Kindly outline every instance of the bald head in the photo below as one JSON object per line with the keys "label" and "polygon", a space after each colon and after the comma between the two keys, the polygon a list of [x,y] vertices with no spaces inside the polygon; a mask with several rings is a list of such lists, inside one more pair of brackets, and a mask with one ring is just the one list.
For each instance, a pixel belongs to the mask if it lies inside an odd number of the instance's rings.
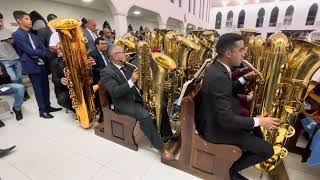
{"label": "bald head", "polygon": [[95,30],[96,32],[96,25],[97,27],[96,22],[95,20],[90,18],[90,19],[87,20],[87,22],[86,27],[90,30],[94,32]]}

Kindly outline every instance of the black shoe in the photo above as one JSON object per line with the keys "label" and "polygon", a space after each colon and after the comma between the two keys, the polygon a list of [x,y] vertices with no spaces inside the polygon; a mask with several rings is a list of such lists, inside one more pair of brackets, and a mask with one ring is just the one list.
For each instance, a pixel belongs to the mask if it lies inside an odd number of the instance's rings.
{"label": "black shoe", "polygon": [[41,112],[39,113],[40,117],[48,119],[53,118],[55,117],[53,116],[49,113]]}
{"label": "black shoe", "polygon": [[230,170],[230,180],[248,180],[248,179],[241,175],[237,172]]}
{"label": "black shoe", "polygon": [[48,111],[51,112],[56,112],[62,110],[62,108],[56,108],[49,106]]}
{"label": "black shoe", "polygon": [[20,109],[13,107],[12,110],[14,111],[16,118],[17,121],[19,121],[23,119],[23,117],[21,109]]}
{"label": "black shoe", "polygon": [[11,151],[17,146],[12,146],[12,147],[5,149],[0,149],[0,158],[5,156],[6,155],[10,153],[10,151]]}
{"label": "black shoe", "polygon": [[4,122],[0,120],[0,127],[4,127],[5,126]]}
{"label": "black shoe", "polygon": [[24,99],[22,100],[27,101],[29,98],[30,100],[30,97],[27,90],[25,90]]}

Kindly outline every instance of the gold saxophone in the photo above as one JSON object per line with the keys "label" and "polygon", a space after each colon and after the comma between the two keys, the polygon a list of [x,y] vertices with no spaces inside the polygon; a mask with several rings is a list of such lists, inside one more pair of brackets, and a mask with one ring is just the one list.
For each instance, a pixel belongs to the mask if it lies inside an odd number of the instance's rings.
{"label": "gold saxophone", "polygon": [[291,44],[283,33],[276,33],[271,35],[267,41],[266,53],[268,62],[268,72],[266,78],[265,89],[263,94],[262,111],[262,115],[269,115],[280,119],[280,125],[277,130],[269,131],[263,129],[264,138],[273,145],[274,155],[269,159],[257,165],[257,168],[266,170],[268,172],[274,170],[282,158],[286,157],[288,153],[287,149],[285,147],[287,140],[295,134],[295,130],[291,125],[295,120],[298,112],[302,111],[303,105],[302,103],[305,96],[307,87],[312,76],[320,67],[320,46],[306,41],[298,40],[294,40]]}
{"label": "gold saxophone", "polygon": [[80,125],[84,128],[90,128],[96,114],[96,110],[94,100],[94,95],[92,87],[92,77],[91,68],[88,61],[86,49],[85,44],[86,40],[83,36],[80,25],[80,21],[73,19],[65,18],[67,19],[57,19],[49,23],[55,28],[59,34],[61,49],[62,47],[63,56],[66,66],[64,70],[65,77],[67,78],[70,97],[72,101],[72,105],[76,112],[77,118],[80,122]]}

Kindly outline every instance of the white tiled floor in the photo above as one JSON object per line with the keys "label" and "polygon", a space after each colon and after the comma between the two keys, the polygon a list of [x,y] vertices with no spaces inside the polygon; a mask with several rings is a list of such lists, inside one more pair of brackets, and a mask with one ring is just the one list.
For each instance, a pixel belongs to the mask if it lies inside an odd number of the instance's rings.
{"label": "white tiled floor", "polygon": [[[137,137],[140,150],[136,152],[128,149],[99,137],[94,134],[93,129],[86,130],[81,128],[74,119],[72,113],[66,114],[64,110],[56,113],[51,113],[56,117],[53,119],[45,119],[39,118],[35,99],[30,88],[31,99],[25,102],[23,106],[24,119],[18,123],[10,114],[5,118],[2,114],[1,119],[5,122],[6,127],[0,129],[0,147],[7,147],[13,145],[17,145],[15,151],[0,160],[0,180],[100,180],[104,179],[113,180],[140,180],[175,179],[188,180],[199,179],[193,176],[165,165],[160,162],[160,157],[156,151],[152,149],[144,136],[139,131]],[[299,180],[306,176],[308,180],[320,180],[320,169],[311,169],[300,163],[300,157],[295,155],[290,154],[287,160],[289,176],[291,180]],[[251,180],[259,179],[260,172],[252,168],[241,172]],[[53,106],[58,107],[52,90],[51,99]],[[11,104],[12,98],[6,98]],[[269,179],[265,175],[262,179]]]}

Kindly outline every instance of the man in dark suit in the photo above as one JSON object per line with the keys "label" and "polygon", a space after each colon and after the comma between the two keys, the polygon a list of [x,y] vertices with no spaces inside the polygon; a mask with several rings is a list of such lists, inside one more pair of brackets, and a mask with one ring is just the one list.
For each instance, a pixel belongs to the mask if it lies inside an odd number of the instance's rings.
{"label": "man in dark suit", "polygon": [[123,47],[118,45],[111,45],[108,52],[112,63],[105,68],[101,72],[101,77],[100,81],[107,89],[112,101],[115,111],[136,118],[140,123],[140,127],[151,143],[153,147],[159,150],[162,157],[169,160],[173,159],[173,155],[168,152],[165,148],[160,136],[157,132],[150,115],[144,106],[142,100],[139,89],[138,90],[134,83],[138,80],[139,75],[135,69],[129,65],[125,64],[126,56]]}
{"label": "man in dark suit", "polygon": [[88,19],[87,22],[86,27],[83,31],[84,35],[87,39],[88,40],[87,47],[88,51],[95,49],[95,41],[98,37],[97,33],[96,32],[96,21],[93,19]]}
{"label": "man in dark suit", "polygon": [[32,22],[29,15],[25,12],[21,11],[14,11],[13,13],[14,17],[18,23],[19,27],[17,31],[13,33],[13,38],[19,55],[21,60],[22,69],[23,73],[28,74],[32,84],[35,94],[37,102],[39,109],[39,113],[40,117],[47,118],[53,118],[53,116],[49,113],[61,110],[61,108],[54,108],[50,106],[50,98],[49,94],[50,92],[49,88],[48,75],[47,71],[44,65],[44,61],[48,59],[48,53],[44,46],[38,37],[30,32],[30,28],[32,27]]}
{"label": "man in dark suit", "polygon": [[243,149],[243,153],[240,159],[234,163],[230,170],[231,179],[246,179],[237,172],[268,159],[273,155],[273,149],[271,144],[249,133],[256,127],[261,126],[267,129],[275,129],[279,124],[279,119],[270,117],[246,117],[240,116],[240,108],[237,94],[243,93],[244,87],[247,81],[255,76],[255,72],[251,72],[235,81],[232,81],[231,76],[231,67],[238,67],[243,59],[244,43],[240,35],[231,33],[222,35],[217,43],[216,47],[218,55],[217,59],[213,64],[209,66],[205,73],[201,89],[199,93],[199,103],[197,106],[198,132],[208,141],[214,143],[231,144],[238,145]]}
{"label": "man in dark suit", "polygon": [[[45,26],[47,27],[42,28],[37,31],[37,34],[40,39],[44,45],[47,50],[49,50],[49,44],[51,35],[55,32],[56,32],[55,29],[49,26]],[[45,65],[47,69],[49,75],[50,73],[51,75],[51,68],[50,70],[52,60],[55,58],[55,54],[49,51],[49,58],[48,56],[49,61],[45,61]],[[49,22],[55,19],[57,19],[57,16],[54,14],[49,14],[47,17],[47,21]]]}
{"label": "man in dark suit", "polygon": [[[92,67],[93,80],[93,84],[98,84],[98,82],[100,79],[100,71],[106,67],[110,64],[110,62],[107,55],[107,47],[108,47],[107,43],[104,38],[100,37],[98,37],[95,41],[96,48],[94,50],[90,51],[89,56],[93,58],[97,64]],[[95,103],[97,108],[102,112],[102,108],[100,102],[99,96],[99,92],[98,90],[95,94]],[[104,113],[100,113],[100,116],[98,120],[99,123],[103,122],[103,114]]]}
{"label": "man in dark suit", "polygon": [[93,78],[94,84],[97,84],[100,78],[100,72],[103,68],[107,67],[110,62],[107,55],[107,50],[108,46],[104,38],[100,37],[99,37],[95,40],[95,44],[96,48],[94,50],[90,51],[89,56],[93,58],[95,60],[96,64],[97,65],[93,66]]}
{"label": "man in dark suit", "polygon": [[[51,26],[45,26],[47,27],[38,30],[37,35],[38,35],[40,39],[43,43],[46,48],[50,48],[49,47],[50,38],[53,32],[55,32],[55,29],[50,27]],[[55,14],[49,14],[47,17],[47,19],[48,23],[53,20],[58,18],[57,17]]]}

